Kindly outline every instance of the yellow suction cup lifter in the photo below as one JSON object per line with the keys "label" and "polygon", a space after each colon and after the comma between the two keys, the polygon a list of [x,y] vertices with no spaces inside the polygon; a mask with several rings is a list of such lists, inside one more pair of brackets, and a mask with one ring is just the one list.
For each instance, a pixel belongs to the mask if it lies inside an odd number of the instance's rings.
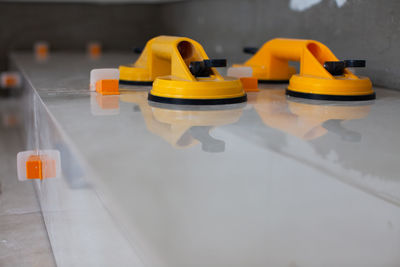
{"label": "yellow suction cup lifter", "polygon": [[193,40],[184,37],[162,36],[154,38],[147,43],[143,52],[138,60],[133,67],[120,66],[120,80],[124,81],[139,82],[148,82],[154,80],[152,89],[148,97],[150,101],[173,104],[196,105],[213,105],[239,103],[245,102],[247,98],[246,94],[239,79],[233,78],[225,78],[220,75],[215,67],[226,67],[226,60],[222,59],[209,59],[201,45]]}
{"label": "yellow suction cup lifter", "polygon": [[[291,96],[304,98],[324,100],[353,101],[375,99],[375,94],[372,88],[372,84],[369,78],[365,77],[359,77],[352,73],[348,68],[353,67],[365,67],[365,60],[349,60],[339,61],[337,57],[332,53],[328,47],[319,42],[311,40],[289,39],[278,38],[265,43],[243,66],[251,67],[253,71],[253,76],[256,77],[261,81],[282,81],[290,79],[288,89],[286,93]],[[295,69],[289,65],[289,61],[300,61],[300,73],[295,75]],[[241,65],[233,65],[236,67]]]}

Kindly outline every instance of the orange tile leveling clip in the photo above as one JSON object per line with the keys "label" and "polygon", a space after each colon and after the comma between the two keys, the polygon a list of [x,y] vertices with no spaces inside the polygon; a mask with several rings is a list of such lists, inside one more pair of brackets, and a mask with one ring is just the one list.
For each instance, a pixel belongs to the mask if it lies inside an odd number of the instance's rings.
{"label": "orange tile leveling clip", "polygon": [[108,68],[104,68],[106,69],[95,69],[91,70],[90,75],[90,91],[95,91],[103,95],[119,95],[119,73],[118,69]]}
{"label": "orange tile leveling clip", "polygon": [[56,164],[55,160],[50,157],[46,155],[31,155],[28,159],[26,163],[26,178],[29,179],[41,179],[55,177],[56,175]]}
{"label": "orange tile leveling clip", "polygon": [[[259,50],[255,49],[245,49],[245,52],[255,53],[253,57],[243,64],[239,64],[233,65],[233,69],[236,68],[250,67],[252,70],[252,76],[257,78],[261,82],[287,82],[289,79],[289,85],[286,91],[287,95],[304,98],[325,100],[348,101],[368,100],[375,99],[375,93],[372,88],[372,83],[368,77],[358,77],[347,68],[361,67],[365,67],[365,60],[345,60],[341,61],[332,53],[328,47],[321,43],[313,40],[289,39],[278,38],[265,43]],[[300,72],[296,74],[296,69],[289,65],[289,61],[296,61],[300,62]]]}
{"label": "orange tile leveling clip", "polygon": [[47,42],[43,41],[39,41],[34,44],[34,53],[37,59],[42,60],[47,58],[49,54],[49,45]]}
{"label": "orange tile leveling clip", "polygon": [[23,181],[35,179],[43,180],[43,179],[60,177],[61,171],[60,153],[56,150],[38,150],[36,151],[22,151],[17,154],[17,166],[18,180]]}

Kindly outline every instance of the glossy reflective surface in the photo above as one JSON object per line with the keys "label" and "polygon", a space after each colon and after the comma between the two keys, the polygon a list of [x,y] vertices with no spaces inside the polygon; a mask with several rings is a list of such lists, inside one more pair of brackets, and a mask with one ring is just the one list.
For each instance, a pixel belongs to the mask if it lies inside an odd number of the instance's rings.
{"label": "glossy reflective surface", "polygon": [[30,145],[42,149],[58,149],[61,154],[63,177],[58,180],[45,180],[38,184],[46,222],[58,265],[84,264],[71,255],[85,255],[85,264],[102,265],[115,261],[122,265],[130,263],[136,266],[397,266],[400,262],[400,191],[399,168],[400,93],[377,88],[377,101],[340,103],[296,99],[284,96],[285,85],[262,85],[260,93],[248,93],[248,104],[219,107],[185,108],[161,105],[146,101],[149,88],[124,87],[120,96],[102,96],[88,92],[89,70],[95,67],[113,67],[133,60],[123,55],[106,55],[95,62],[80,55],[53,55],[45,62],[37,62],[29,55],[18,54],[12,58],[32,86],[36,124],[30,127]]}

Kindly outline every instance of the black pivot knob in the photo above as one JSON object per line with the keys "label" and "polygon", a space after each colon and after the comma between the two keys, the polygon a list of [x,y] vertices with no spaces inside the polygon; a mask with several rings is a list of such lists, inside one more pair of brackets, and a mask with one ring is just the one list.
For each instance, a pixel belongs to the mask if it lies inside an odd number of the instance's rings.
{"label": "black pivot knob", "polygon": [[338,76],[343,75],[344,71],[345,68],[350,67],[365,67],[366,65],[366,61],[364,60],[346,60],[342,61],[327,61],[324,63],[324,67],[331,75]]}
{"label": "black pivot knob", "polygon": [[334,76],[338,76],[343,75],[345,66],[345,62],[343,61],[328,61],[324,63],[324,67],[330,74]]}
{"label": "black pivot knob", "polygon": [[227,63],[226,59],[206,59],[208,60],[198,61],[194,61],[190,62],[189,67],[189,69],[194,76],[197,77],[209,77],[212,72],[211,69],[213,67],[226,67]]}
{"label": "black pivot knob", "polygon": [[244,53],[249,54],[256,54],[258,50],[258,48],[256,47],[244,47],[243,50]]}

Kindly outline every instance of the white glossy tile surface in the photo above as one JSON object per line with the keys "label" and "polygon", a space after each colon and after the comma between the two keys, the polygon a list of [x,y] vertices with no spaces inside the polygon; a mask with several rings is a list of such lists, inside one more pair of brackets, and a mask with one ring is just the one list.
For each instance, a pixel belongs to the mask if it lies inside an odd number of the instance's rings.
{"label": "white glossy tile surface", "polygon": [[[248,103],[215,110],[180,111],[149,105],[146,93],[149,88],[125,87],[120,96],[102,97],[88,91],[90,69],[97,67],[114,67],[134,60],[127,55],[106,55],[96,62],[81,55],[53,54],[48,61],[37,63],[31,55],[13,55],[13,60],[38,94],[33,96],[36,126],[30,127],[31,148],[60,150],[64,177],[58,180],[45,180],[40,183],[41,202],[57,263],[61,266],[80,262],[71,257],[85,251],[86,264],[96,266],[118,259],[121,266],[133,262],[141,266],[398,266],[400,262],[400,191],[399,168],[400,93],[377,88],[377,101],[352,103],[318,102],[287,98],[283,93],[284,86],[267,85],[258,93],[250,93]],[[113,250],[120,253],[113,256],[106,249],[112,242]]]}

